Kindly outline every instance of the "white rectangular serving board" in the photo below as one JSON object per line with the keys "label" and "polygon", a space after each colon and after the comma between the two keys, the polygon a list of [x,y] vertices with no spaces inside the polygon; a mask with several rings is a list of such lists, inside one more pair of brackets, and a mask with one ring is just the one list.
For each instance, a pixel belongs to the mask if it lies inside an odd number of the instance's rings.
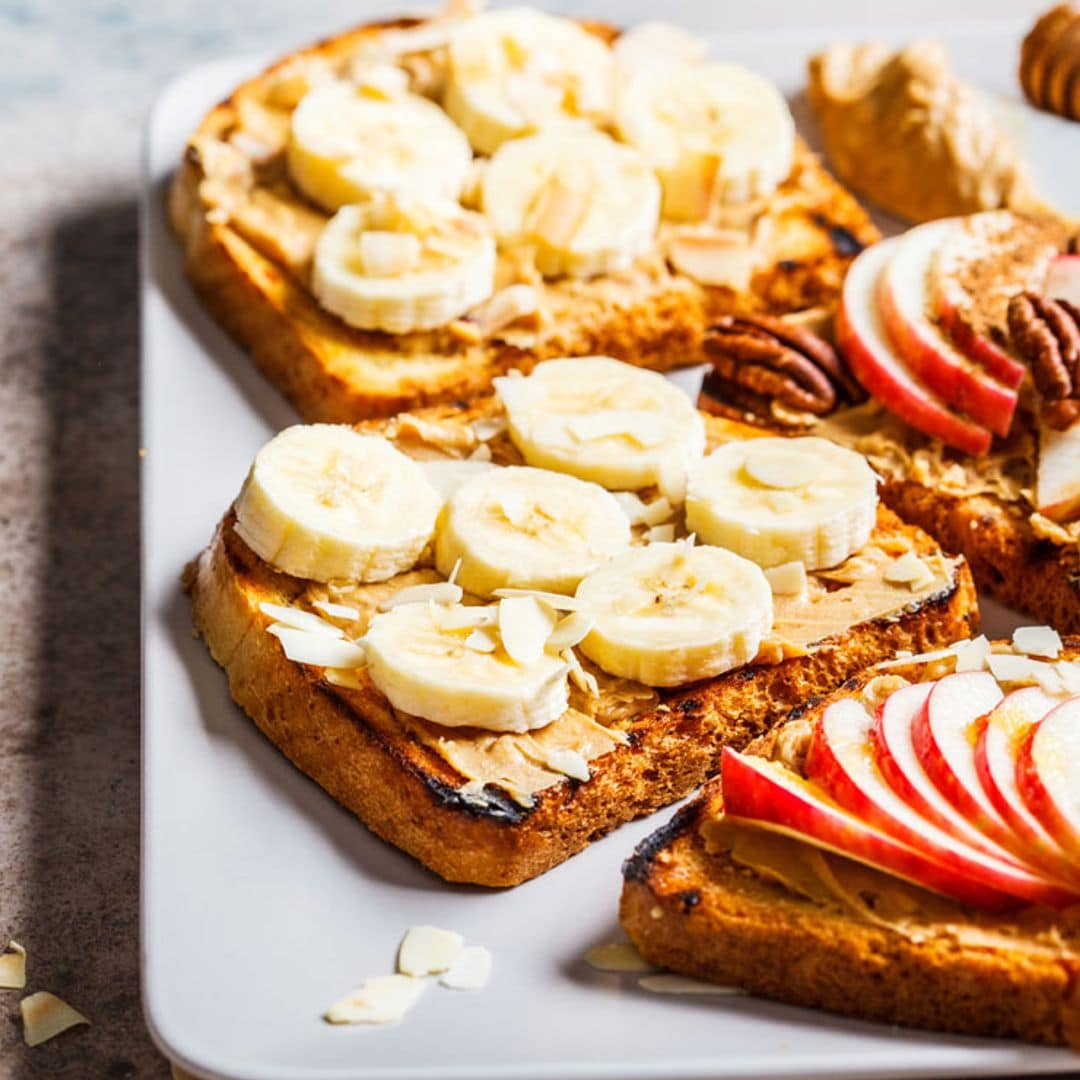
{"label": "white rectangular serving board", "polygon": [[[245,56],[209,64],[188,73],[165,90],[148,124],[143,225],[143,590],[144,611],[143,983],[146,1018],[162,1051],[195,1075],[235,1080],[494,1080],[684,1078],[986,1075],[1070,1070],[1078,1060],[1067,1052],[890,1029],[744,997],[656,996],[638,988],[634,977],[595,973],[582,962],[588,946],[620,938],[617,917],[621,863],[638,841],[671,816],[671,809],[623,828],[539,879],[507,892],[449,886],[373,836],[283,758],[229,700],[224,675],[191,633],[189,605],[178,584],[184,564],[204,546],[261,443],[297,417],[201,309],[182,275],[180,254],[162,213],[165,186],[188,134],[209,107],[261,62]],[[494,979],[481,994],[431,988],[405,1022],[396,1028],[330,1027],[319,1018],[327,1006],[370,975],[391,972],[402,931],[419,922],[455,929],[495,954]],[[1008,107],[1048,193],[1075,202],[1080,186],[1077,128]],[[989,89],[1016,97],[1012,84],[1019,27],[934,28],[952,49],[959,70]],[[717,42],[715,53],[757,67],[793,94],[800,87],[805,56],[845,30],[742,36]],[[1008,633],[1017,620],[988,604],[985,628]],[[915,35],[910,26],[884,35],[898,42]]]}

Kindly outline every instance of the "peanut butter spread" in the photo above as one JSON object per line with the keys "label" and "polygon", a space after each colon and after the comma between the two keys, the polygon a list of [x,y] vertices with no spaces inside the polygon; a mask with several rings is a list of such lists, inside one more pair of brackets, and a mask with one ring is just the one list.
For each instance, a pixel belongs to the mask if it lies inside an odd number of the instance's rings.
{"label": "peanut butter spread", "polygon": [[810,60],[808,94],[819,121],[828,158],[842,180],[887,211],[912,222],[1003,207],[1034,208],[1037,202],[1024,164],[1011,138],[1002,130],[972,87],[955,77],[943,47],[935,41],[915,41],[896,53],[881,43],[836,43]]}
{"label": "peanut butter spread", "polygon": [[[478,730],[445,727],[399,713],[396,719],[424,744],[437,753],[469,782],[462,790],[467,797],[484,803],[483,785],[494,784],[523,805],[530,805],[533,795],[570,777],[587,778],[590,764],[627,740],[627,730],[637,717],[666,707],[661,693],[651,687],[607,674],[583,658],[582,666],[596,678],[600,693],[595,697],[572,685],[569,710],[547,727],[524,734],[499,734]],[[911,546],[904,536],[875,533],[869,544],[837,568],[811,573],[803,596],[774,596],[774,628],[756,663],[771,663],[812,650],[814,644],[867,620],[901,616],[905,608],[952,586],[955,563],[938,554],[920,556],[930,573],[927,583],[917,587],[884,581],[884,569]],[[420,461],[460,461],[486,446],[493,464],[520,464],[523,460],[506,433],[500,406],[492,403],[491,414],[467,423],[453,418],[434,420],[405,415],[380,427],[399,449]],[[352,610],[356,617],[328,616],[353,641],[363,635],[382,602],[404,587],[441,580],[427,552],[416,569],[378,584],[308,584],[295,602],[326,618],[316,604],[328,601]],[[710,448],[744,433],[745,428],[712,418],[708,426]],[[363,669],[345,682],[331,682],[340,688],[376,696],[378,692]],[[645,542],[643,527],[635,528],[635,543]],[[467,595],[465,603],[482,602]]]}

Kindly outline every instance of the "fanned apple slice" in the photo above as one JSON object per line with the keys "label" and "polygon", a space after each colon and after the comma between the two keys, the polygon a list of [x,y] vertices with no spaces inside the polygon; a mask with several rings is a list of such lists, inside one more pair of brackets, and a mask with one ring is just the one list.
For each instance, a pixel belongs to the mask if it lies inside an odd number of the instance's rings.
{"label": "fanned apple slice", "polygon": [[935,683],[914,683],[895,691],[876,710],[872,738],[876,764],[887,783],[908,805],[941,829],[963,842],[992,856],[1011,862],[1017,862],[1010,852],[994,842],[966,819],[941,793],[930,778],[916,755],[912,734],[915,721],[922,714]]}
{"label": "fanned apple slice", "polygon": [[1060,432],[1043,423],[1039,424],[1039,453],[1036,482],[1036,505],[1039,512],[1054,521],[1067,522],[1080,515],[1080,420]]}
{"label": "fanned apple slice", "polygon": [[1022,745],[1017,762],[1017,782],[1025,804],[1073,860],[1080,860],[1080,696],[1073,696],[1056,707],[1034,726]]}
{"label": "fanned apple slice", "polygon": [[1080,896],[1017,863],[993,857],[950,836],[906,803],[885,781],[875,763],[870,741],[873,719],[860,702],[851,698],[841,698],[824,709],[815,724],[806,761],[806,776],[819,785],[843,808],[936,862],[1024,900],[1059,907],[1079,900]]}
{"label": "fanned apple slice", "polygon": [[880,277],[897,244],[896,238],[879,242],[866,249],[852,262],[845,279],[836,321],[836,339],[854,374],[863,387],[893,413],[921,432],[966,452],[978,455],[988,452],[992,439],[990,431],[955,413],[915,375],[888,340],[878,311],[877,290]]}
{"label": "fanned apple slice", "polygon": [[843,809],[825,797],[821,791],[780,764],[725,748],[722,754],[721,771],[725,818],[787,835],[902,878],[964,903],[998,912],[1016,906],[1015,897],[966,872],[938,862]]}
{"label": "fanned apple slice", "polygon": [[975,766],[982,788],[997,811],[1024,842],[1030,861],[1055,876],[1074,883],[1080,883],[1080,861],[1070,859],[1053,837],[1027,807],[1017,784],[1017,762],[1020,748],[1033,726],[1062,701],[1037,687],[1025,687],[1009,694],[984,720],[975,748]]}
{"label": "fanned apple slice", "polygon": [[959,350],[930,319],[929,280],[937,250],[960,229],[959,219],[946,219],[917,226],[901,236],[879,279],[878,304],[888,339],[904,359],[912,373],[938,394],[943,401],[996,434],[1006,435],[1010,428],[1018,399],[1016,390],[1001,383]]}

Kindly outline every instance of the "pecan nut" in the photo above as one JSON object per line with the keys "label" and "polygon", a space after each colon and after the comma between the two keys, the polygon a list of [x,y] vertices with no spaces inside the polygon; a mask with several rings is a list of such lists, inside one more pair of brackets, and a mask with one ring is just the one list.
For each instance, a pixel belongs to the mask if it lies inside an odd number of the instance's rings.
{"label": "pecan nut", "polygon": [[1011,298],[1007,311],[1007,319],[1013,347],[1030,368],[1033,380],[1042,400],[1043,417],[1054,426],[1068,425],[1076,412],[1071,403],[1075,401],[1080,408],[1080,309],[1064,299],[1043,297],[1026,291]]}
{"label": "pecan nut", "polygon": [[818,416],[830,413],[841,399],[857,401],[863,397],[861,390],[829,343],[810,330],[767,315],[722,316],[710,329],[705,339],[705,352],[714,369],[707,381],[707,387],[722,393],[727,385],[758,401],[777,402],[789,409]]}

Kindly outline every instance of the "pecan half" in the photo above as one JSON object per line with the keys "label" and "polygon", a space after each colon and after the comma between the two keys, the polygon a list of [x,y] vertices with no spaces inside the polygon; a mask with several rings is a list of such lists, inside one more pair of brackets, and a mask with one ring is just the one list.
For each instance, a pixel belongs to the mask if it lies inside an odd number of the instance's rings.
{"label": "pecan half", "polygon": [[753,412],[763,403],[776,402],[790,410],[820,416],[832,412],[840,399],[861,400],[863,393],[830,344],[810,330],[767,315],[722,316],[710,329],[705,340],[705,350],[714,370],[706,379],[706,391],[722,398],[727,387],[734,388],[736,398],[754,402]]}
{"label": "pecan half", "polygon": [[1041,396],[1044,419],[1053,426],[1068,426],[1080,410],[1080,309],[1064,299],[1053,299],[1026,292],[1012,297],[1008,305],[1007,318],[1013,347],[1030,368],[1036,388]]}

